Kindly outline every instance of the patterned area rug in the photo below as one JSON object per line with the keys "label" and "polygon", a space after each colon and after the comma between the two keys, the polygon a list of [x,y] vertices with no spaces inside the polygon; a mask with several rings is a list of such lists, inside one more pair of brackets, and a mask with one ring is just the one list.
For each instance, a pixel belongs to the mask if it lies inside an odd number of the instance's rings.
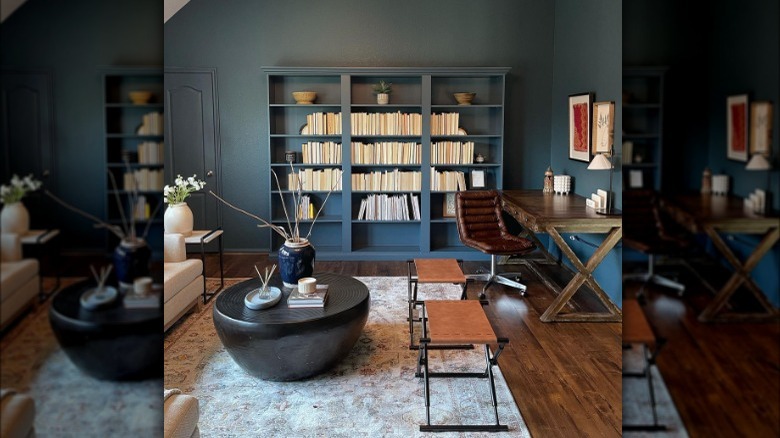
{"label": "patterned area rug", "polygon": [[[51,298],[26,315],[0,339],[0,386],[28,394],[34,399],[36,411],[34,425],[37,437],[162,437],[162,379],[155,379],[137,382],[112,382],[95,379],[81,372],[70,360],[58,344],[48,320]],[[61,288],[80,280],[76,278],[63,278]]]}
{"label": "patterned area rug", "polygon": [[[658,418],[658,423],[667,426],[667,431],[647,432],[641,432],[635,431],[623,432],[623,437],[642,438],[648,437],[677,438],[689,437],[671,397],[658,370],[657,366],[653,365],[651,370],[656,402]],[[646,377],[636,378],[623,378],[622,402],[623,408],[623,424],[653,424],[653,420],[649,389]],[[623,350],[623,369],[628,372],[641,372],[643,367],[642,348],[638,345],[633,345],[631,349]]]}
{"label": "patterned area rug", "polygon": [[[199,429],[203,437],[291,437],[337,437],[376,436],[397,437],[430,436],[419,432],[418,426],[426,421],[422,379],[414,377],[417,353],[408,349],[407,309],[406,304],[407,285],[405,277],[356,277],[368,286],[371,296],[371,311],[362,335],[348,356],[330,371],[306,380],[294,382],[270,382],[255,378],[244,372],[225,351],[215,331],[212,316],[214,299],[198,313],[187,317],[171,329],[165,338],[165,387],[179,389],[198,398],[200,406]],[[459,422],[466,424],[495,423],[487,379],[439,379],[431,381],[432,424]],[[429,355],[432,371],[484,371],[484,354],[482,349],[452,351],[435,351]],[[503,436],[531,437],[501,373],[497,366],[495,370],[499,417],[511,430]],[[429,293],[456,300],[460,294],[459,286],[447,284],[421,286],[421,299]],[[442,433],[435,436],[496,436],[489,433]]]}

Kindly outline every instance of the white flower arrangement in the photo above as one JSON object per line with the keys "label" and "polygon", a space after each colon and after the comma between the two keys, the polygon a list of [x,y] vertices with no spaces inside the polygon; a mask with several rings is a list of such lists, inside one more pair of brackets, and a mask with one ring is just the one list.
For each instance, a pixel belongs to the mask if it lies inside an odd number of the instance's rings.
{"label": "white flower arrangement", "polygon": [[174,186],[165,185],[163,190],[164,194],[164,202],[171,205],[183,203],[190,194],[203,188],[207,184],[202,180],[196,179],[196,175],[194,173],[193,176],[189,177],[185,180],[181,175],[177,175]]}
{"label": "white flower arrangement", "polygon": [[29,192],[39,189],[42,185],[41,181],[34,179],[32,173],[22,178],[15,174],[11,177],[10,185],[5,185],[0,186],[0,200],[4,204],[10,204],[18,202]]}

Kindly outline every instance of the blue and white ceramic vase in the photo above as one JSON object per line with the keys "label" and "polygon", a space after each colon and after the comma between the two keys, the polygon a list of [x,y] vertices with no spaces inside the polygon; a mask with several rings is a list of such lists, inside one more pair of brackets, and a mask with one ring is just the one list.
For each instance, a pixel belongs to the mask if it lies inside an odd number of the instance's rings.
{"label": "blue and white ceramic vase", "polygon": [[137,239],[133,241],[123,239],[114,251],[113,255],[114,269],[121,291],[133,289],[133,283],[136,278],[149,276],[149,263],[151,256],[151,250],[147,244],[143,239]]}
{"label": "blue and white ceramic vase", "polygon": [[302,239],[298,242],[286,241],[280,248],[278,252],[278,259],[280,274],[285,286],[291,288],[296,287],[299,279],[305,277],[310,277],[313,272],[316,253],[314,248],[307,239]]}

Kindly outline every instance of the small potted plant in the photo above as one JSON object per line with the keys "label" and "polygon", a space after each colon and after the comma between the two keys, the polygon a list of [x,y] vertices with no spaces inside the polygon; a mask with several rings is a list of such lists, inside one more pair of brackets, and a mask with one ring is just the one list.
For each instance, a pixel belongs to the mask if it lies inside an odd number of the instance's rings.
{"label": "small potted plant", "polygon": [[392,91],[392,83],[385,82],[384,80],[380,80],[379,82],[373,86],[373,91],[377,98],[377,103],[383,105],[389,103],[389,95]]}
{"label": "small potted plant", "polygon": [[186,237],[192,234],[194,223],[194,216],[186,201],[186,200],[192,193],[202,189],[206,184],[203,180],[198,180],[194,173],[193,176],[185,179],[181,175],[177,175],[174,186],[165,185],[163,190],[164,194],[164,201],[168,206],[164,214],[164,229],[166,233],[180,233]]}

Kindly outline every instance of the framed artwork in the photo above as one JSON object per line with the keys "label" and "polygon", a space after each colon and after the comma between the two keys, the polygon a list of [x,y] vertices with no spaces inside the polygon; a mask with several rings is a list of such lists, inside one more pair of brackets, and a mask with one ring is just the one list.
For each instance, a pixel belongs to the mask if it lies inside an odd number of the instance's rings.
{"label": "framed artwork", "polygon": [[471,170],[471,188],[485,188],[485,172],[482,170]]}
{"label": "framed artwork", "polygon": [[592,141],[592,154],[602,153],[611,154],[612,150],[614,130],[614,110],[615,106],[614,102],[595,102],[593,105],[593,118]]}
{"label": "framed artwork", "polygon": [[773,110],[773,106],[771,102],[767,101],[758,101],[750,103],[750,133],[749,137],[750,143],[750,151],[751,155],[760,153],[768,157],[771,155],[771,137]]}
{"label": "framed artwork", "polygon": [[456,213],[455,194],[453,193],[446,193],[444,196],[443,208],[443,212],[442,217],[455,217]]}
{"label": "framed artwork", "polygon": [[747,94],[727,96],[727,158],[733,160],[746,162],[748,158],[748,98]]}
{"label": "framed artwork", "polygon": [[591,128],[591,121],[592,117],[591,112],[593,97],[593,93],[582,93],[582,94],[569,95],[569,158],[575,160],[589,162],[590,158]]}

